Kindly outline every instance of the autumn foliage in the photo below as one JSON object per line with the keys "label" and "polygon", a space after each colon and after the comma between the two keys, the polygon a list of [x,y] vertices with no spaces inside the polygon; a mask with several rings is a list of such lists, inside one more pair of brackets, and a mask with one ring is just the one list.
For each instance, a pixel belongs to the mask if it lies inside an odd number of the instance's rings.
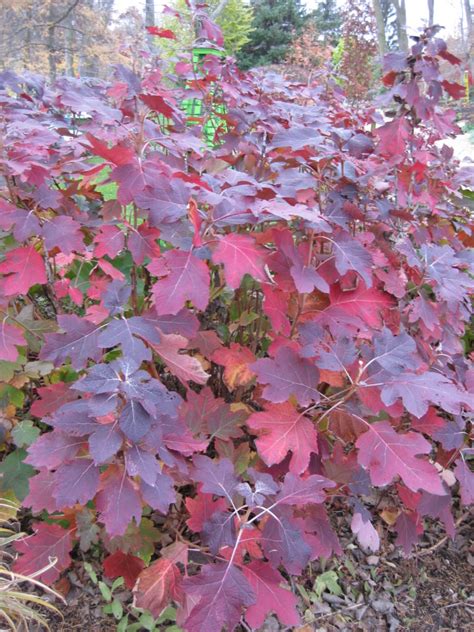
{"label": "autumn foliage", "polygon": [[[34,77],[2,74],[1,220],[3,257],[0,264],[2,392],[13,426],[21,416],[42,430],[20,459],[31,475],[23,504],[34,516],[32,537],[17,544],[17,572],[40,570],[52,556],[58,561],[41,579],[53,583],[70,564],[78,546],[84,553],[99,540],[104,548],[105,576],[122,576],[134,591],[136,604],[157,615],[172,601],[178,606],[178,623],[188,632],[232,630],[242,618],[255,630],[274,611],[285,626],[298,625],[297,598],[289,589],[288,575],[300,575],[310,561],[343,553],[330,516],[342,510],[359,546],[376,552],[382,537],[394,539],[407,556],[422,536],[426,518],[441,520],[450,536],[454,535],[452,505],[472,503],[474,478],[469,468],[473,376],[463,339],[470,317],[471,259],[465,246],[471,231],[460,188],[469,186],[469,174],[458,169],[450,148],[435,142],[457,132],[453,111],[439,109],[442,94],[457,96],[458,87],[441,79],[439,61],[459,62],[429,30],[415,44],[409,57],[394,52],[386,58],[384,108],[391,113],[383,119],[380,109],[352,110],[337,87],[289,84],[274,75],[239,74],[231,64],[209,56],[196,75],[190,63],[178,62],[174,86],[153,67],[142,78],[119,66],[111,83],[60,79],[52,88]],[[188,126],[180,103],[190,95],[204,99],[203,116]],[[202,127],[209,116],[220,117],[212,148],[203,140]],[[377,513],[389,506],[393,521],[383,530]]]}

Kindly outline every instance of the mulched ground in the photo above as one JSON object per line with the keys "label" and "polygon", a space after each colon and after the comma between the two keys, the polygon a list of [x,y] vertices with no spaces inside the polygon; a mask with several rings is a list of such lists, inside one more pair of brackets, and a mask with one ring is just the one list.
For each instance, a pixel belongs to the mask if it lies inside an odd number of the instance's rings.
{"label": "mulched ground", "polygon": [[[349,533],[341,535],[341,542],[347,551],[345,556],[332,560],[324,570],[335,570],[342,593],[339,597],[324,591],[320,600],[312,599],[306,602],[301,598],[302,626],[292,629],[296,632],[333,632],[337,631],[374,632],[410,631],[417,632],[474,632],[474,596],[473,592],[474,556],[474,514],[459,526],[456,541],[445,540],[441,529],[433,524],[418,551],[409,559],[402,558],[397,550],[389,543],[379,555],[366,555],[354,544]],[[68,589],[68,606],[61,608],[64,615],[64,623],[58,620],[51,624],[53,632],[71,632],[81,629],[85,632],[111,632],[117,630],[113,618],[102,614],[103,601],[98,590],[89,580],[79,561],[63,582],[63,588]],[[269,617],[262,632],[282,632],[290,629],[279,625],[275,617]],[[313,577],[307,576],[305,584],[309,594],[315,577],[322,571],[313,564]],[[123,596],[126,600],[130,595],[125,591]],[[238,632],[243,632],[247,629],[242,626]]]}

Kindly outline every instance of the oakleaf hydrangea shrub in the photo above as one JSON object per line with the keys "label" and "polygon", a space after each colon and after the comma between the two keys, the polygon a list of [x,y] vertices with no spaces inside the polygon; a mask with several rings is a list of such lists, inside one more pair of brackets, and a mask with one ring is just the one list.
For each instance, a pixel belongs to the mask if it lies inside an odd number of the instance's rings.
{"label": "oakleaf hydrangea shrub", "polygon": [[[406,556],[419,541],[427,519],[441,521],[450,537],[455,533],[452,506],[473,502],[473,475],[469,467],[473,377],[467,351],[472,269],[470,217],[463,193],[473,182],[472,174],[459,167],[443,138],[457,134],[454,111],[441,103],[462,96],[462,87],[442,79],[440,63],[460,64],[433,31],[426,30],[408,54],[389,53],[384,64],[384,92],[375,107],[355,108],[328,76],[312,85],[291,84],[274,74],[239,73],[231,61],[208,55],[199,67],[179,61],[173,77],[153,65],[142,76],[118,66],[110,83],[64,78],[49,86],[36,76],[1,75],[1,260],[0,264],[2,401],[11,408],[25,383],[20,412],[42,430],[21,448],[18,464],[29,476],[22,502],[34,514],[33,535],[17,544],[16,571],[29,574],[57,560],[39,579],[52,584],[71,563],[75,548],[87,551],[99,541],[105,550],[104,570],[111,577],[123,575],[135,595],[135,604],[157,616],[170,602],[178,606],[178,623],[188,632],[233,630],[243,617],[248,627],[257,630],[272,611],[285,626],[298,625],[297,599],[289,589],[289,576],[299,576],[311,561],[344,553],[330,517],[342,513],[362,550],[378,551],[381,536],[395,542]],[[187,98],[200,99],[200,114],[190,119],[181,106]],[[378,514],[386,507],[391,518],[383,528]],[[202,133],[213,121],[213,136]]]}

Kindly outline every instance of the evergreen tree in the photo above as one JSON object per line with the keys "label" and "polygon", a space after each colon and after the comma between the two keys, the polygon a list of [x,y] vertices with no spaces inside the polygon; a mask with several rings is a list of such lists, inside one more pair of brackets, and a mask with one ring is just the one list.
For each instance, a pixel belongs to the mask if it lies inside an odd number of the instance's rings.
{"label": "evergreen tree", "polygon": [[339,40],[342,34],[341,30],[342,22],[342,17],[340,9],[338,8],[336,0],[323,0],[318,3],[317,7],[310,16],[311,21],[313,21],[318,32],[322,37],[325,43],[335,46]]}
{"label": "evergreen tree", "polygon": [[285,59],[289,48],[295,36],[295,32],[299,32],[305,21],[305,13],[301,0],[251,0],[251,5],[254,11],[253,30],[250,36],[250,40],[241,50],[237,56],[239,65],[243,69],[265,65],[282,63]]}

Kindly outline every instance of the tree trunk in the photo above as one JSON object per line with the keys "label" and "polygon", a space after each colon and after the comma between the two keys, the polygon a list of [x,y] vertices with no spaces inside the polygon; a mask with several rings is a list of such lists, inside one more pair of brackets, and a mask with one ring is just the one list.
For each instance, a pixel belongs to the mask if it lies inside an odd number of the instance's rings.
{"label": "tree trunk", "polygon": [[385,24],[383,16],[382,8],[379,0],[372,0],[373,8],[375,16],[377,29],[377,36],[379,52],[382,59],[387,51],[387,44],[385,32]]}
{"label": "tree trunk", "polygon": [[434,23],[434,0],[428,0],[428,14],[429,12],[428,21],[428,26],[432,26]]}
{"label": "tree trunk", "polygon": [[470,0],[464,0],[464,6],[465,10],[467,27],[468,39],[471,37],[473,30],[473,18]]}
{"label": "tree trunk", "polygon": [[73,27],[74,29],[74,20],[72,14],[70,14],[67,19],[67,29],[65,32],[65,54],[66,76],[74,76],[74,47],[75,41]]}
{"label": "tree trunk", "polygon": [[48,57],[49,75],[50,81],[54,81],[56,79],[57,71],[56,56],[55,27],[56,25],[54,7],[54,0],[50,0],[48,16],[49,25],[47,29],[47,47]]}
{"label": "tree trunk", "polygon": [[467,34],[465,46],[466,52],[466,56],[467,66],[471,75],[474,74],[474,61],[473,57],[472,52],[474,41],[474,33],[473,14],[471,6],[470,0],[464,0],[464,8],[466,23],[466,28]]}
{"label": "tree trunk", "polygon": [[[147,27],[155,25],[155,5],[154,0],[146,0],[145,5],[145,26]],[[154,36],[148,32],[147,39],[149,47],[152,48],[154,44]]]}
{"label": "tree trunk", "polygon": [[396,23],[398,43],[399,49],[402,51],[408,52],[408,39],[407,28],[406,9],[405,0],[392,0],[394,6],[396,11]]}
{"label": "tree trunk", "polygon": [[211,18],[215,21],[220,15],[225,8],[228,2],[228,0],[221,0],[212,13]]}

